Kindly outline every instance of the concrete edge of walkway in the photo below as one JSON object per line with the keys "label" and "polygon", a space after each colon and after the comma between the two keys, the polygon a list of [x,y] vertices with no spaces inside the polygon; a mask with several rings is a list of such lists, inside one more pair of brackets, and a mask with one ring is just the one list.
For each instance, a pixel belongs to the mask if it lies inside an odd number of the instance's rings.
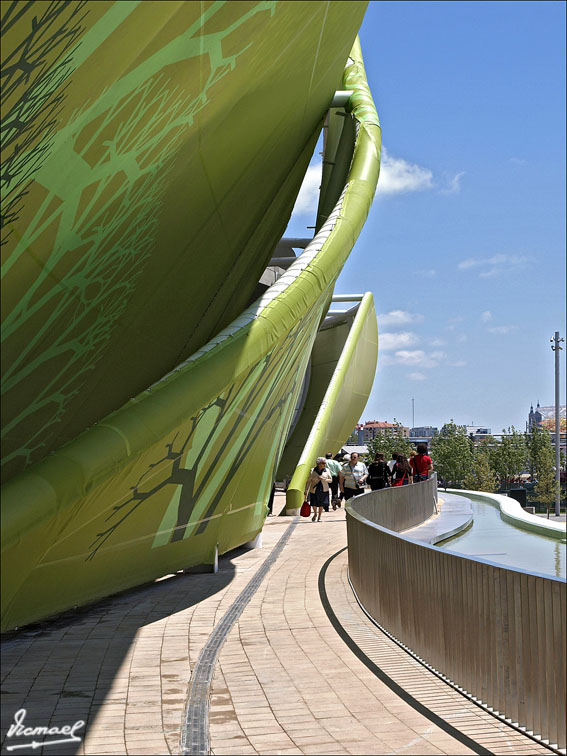
{"label": "concrete edge of walkway", "polygon": [[473,522],[472,506],[470,500],[463,497],[458,497],[448,494],[439,499],[441,505],[439,513],[434,515],[423,523],[403,531],[400,534],[419,541],[434,545],[466,530]]}
{"label": "concrete edge of walkway", "polygon": [[548,536],[554,538],[565,539],[567,534],[565,522],[549,522],[527,512],[523,509],[519,502],[507,496],[492,493],[453,489],[447,489],[447,492],[459,496],[473,498],[482,501],[487,501],[498,506],[503,519],[516,527]]}

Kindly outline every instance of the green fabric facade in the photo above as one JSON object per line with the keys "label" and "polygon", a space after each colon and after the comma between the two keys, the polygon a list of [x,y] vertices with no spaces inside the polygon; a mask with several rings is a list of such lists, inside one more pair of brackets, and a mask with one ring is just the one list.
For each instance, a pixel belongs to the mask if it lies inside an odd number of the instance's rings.
{"label": "green fabric facade", "polygon": [[48,455],[162,377],[234,319],[249,302],[255,286],[287,224],[332,94],[340,84],[343,68],[365,10],[366,2],[98,2],[2,2],[2,177],[2,367],[2,481]]}
{"label": "green fabric facade", "polygon": [[[338,276],[370,209],[379,171],[380,130],[367,88],[358,42],[351,51],[354,62],[341,76],[365,3],[89,3],[66,4],[80,15],[66,22],[78,32],[61,76],[68,87],[60,103],[61,123],[38,154],[27,193],[10,206],[14,221],[6,231],[5,286],[10,295],[4,319],[8,376],[7,480],[2,490],[2,630],[8,630],[195,564],[212,563],[216,547],[221,554],[253,538],[263,526],[267,502],[314,341]],[[354,88],[351,111],[359,126],[346,184],[329,220],[301,258],[264,297],[246,309],[247,300],[285,227],[334,89]],[[191,108],[186,101],[188,82],[195,81]],[[121,59],[125,39],[138,45]],[[133,213],[122,204],[140,200]],[[95,181],[76,184],[82,173]],[[54,411],[48,392],[57,397]]]}

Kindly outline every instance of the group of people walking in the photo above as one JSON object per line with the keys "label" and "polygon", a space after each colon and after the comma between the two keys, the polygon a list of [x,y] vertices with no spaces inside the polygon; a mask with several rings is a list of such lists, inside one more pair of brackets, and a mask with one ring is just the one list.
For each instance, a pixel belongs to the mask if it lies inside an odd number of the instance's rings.
{"label": "group of people walking", "polygon": [[363,492],[368,475],[368,470],[365,464],[359,460],[358,454],[354,452],[350,455],[345,455],[342,464],[329,453],[324,457],[318,457],[316,463],[307,480],[305,491],[305,497],[310,503],[313,512],[312,521],[321,521],[322,512],[330,510],[329,494],[331,494],[331,504],[334,510],[341,507],[343,501]]}
{"label": "group of people walking", "polygon": [[409,460],[404,454],[394,453],[390,461],[386,462],[383,454],[377,454],[369,467],[368,481],[372,490],[379,490],[391,486],[400,486],[427,480],[433,468],[432,460],[427,454],[427,448],[425,444],[417,444],[417,451],[411,450]]}
{"label": "group of people walking", "polygon": [[364,492],[364,488],[367,482],[372,490],[379,490],[390,486],[394,487],[427,480],[433,468],[432,460],[427,454],[426,444],[418,444],[416,453],[412,451],[409,459],[400,453],[393,454],[390,461],[386,462],[383,454],[378,453],[368,467],[360,460],[357,452],[344,456],[342,464],[329,453],[324,457],[318,457],[315,466],[310,473],[305,487],[305,499],[312,506],[312,522],[320,522],[323,511],[330,511],[329,497],[331,493],[331,504],[334,510],[341,507],[341,502]]}

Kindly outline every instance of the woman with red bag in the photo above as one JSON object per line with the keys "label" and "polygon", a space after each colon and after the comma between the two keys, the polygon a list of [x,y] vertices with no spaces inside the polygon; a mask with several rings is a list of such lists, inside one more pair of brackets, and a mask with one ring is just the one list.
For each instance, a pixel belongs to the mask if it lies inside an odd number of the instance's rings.
{"label": "woman with red bag", "polygon": [[332,481],[332,477],[330,473],[326,468],[326,461],[325,457],[318,457],[316,467],[314,467],[310,474],[306,484],[305,497],[309,494],[309,499],[313,512],[312,522],[321,521],[321,514],[326,506],[328,509],[329,499],[329,487]]}
{"label": "woman with red bag", "polygon": [[398,453],[393,455],[393,457],[396,461],[392,471],[392,487],[406,485],[410,483],[410,478],[412,474],[410,466],[408,461],[404,455]]}

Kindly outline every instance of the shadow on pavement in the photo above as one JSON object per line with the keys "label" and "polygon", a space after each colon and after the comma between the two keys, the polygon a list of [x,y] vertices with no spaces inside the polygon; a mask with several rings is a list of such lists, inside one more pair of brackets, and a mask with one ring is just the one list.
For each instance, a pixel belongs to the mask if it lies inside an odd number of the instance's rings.
{"label": "shadow on pavement", "polygon": [[[43,622],[34,624],[2,636],[2,750],[7,753],[8,747],[18,745],[16,754],[74,754],[82,750],[82,743],[69,743],[53,746],[21,748],[21,744],[62,738],[66,735],[39,735],[7,738],[7,733],[19,709],[26,709],[24,723],[26,728],[72,726],[81,719],[86,726],[76,730],[77,736],[84,736],[102,704],[109,698],[115,678],[129,675],[129,667],[119,675],[139,629],[195,605],[222,590],[233,580],[236,570],[233,560],[247,551],[239,547],[219,558],[219,571],[215,574],[186,574],[179,572]],[[186,696],[186,686],[189,680],[189,637],[187,637],[186,654],[188,672],[184,690],[179,690],[179,695]],[[118,707],[127,697],[113,692],[110,699],[116,698]]]}

